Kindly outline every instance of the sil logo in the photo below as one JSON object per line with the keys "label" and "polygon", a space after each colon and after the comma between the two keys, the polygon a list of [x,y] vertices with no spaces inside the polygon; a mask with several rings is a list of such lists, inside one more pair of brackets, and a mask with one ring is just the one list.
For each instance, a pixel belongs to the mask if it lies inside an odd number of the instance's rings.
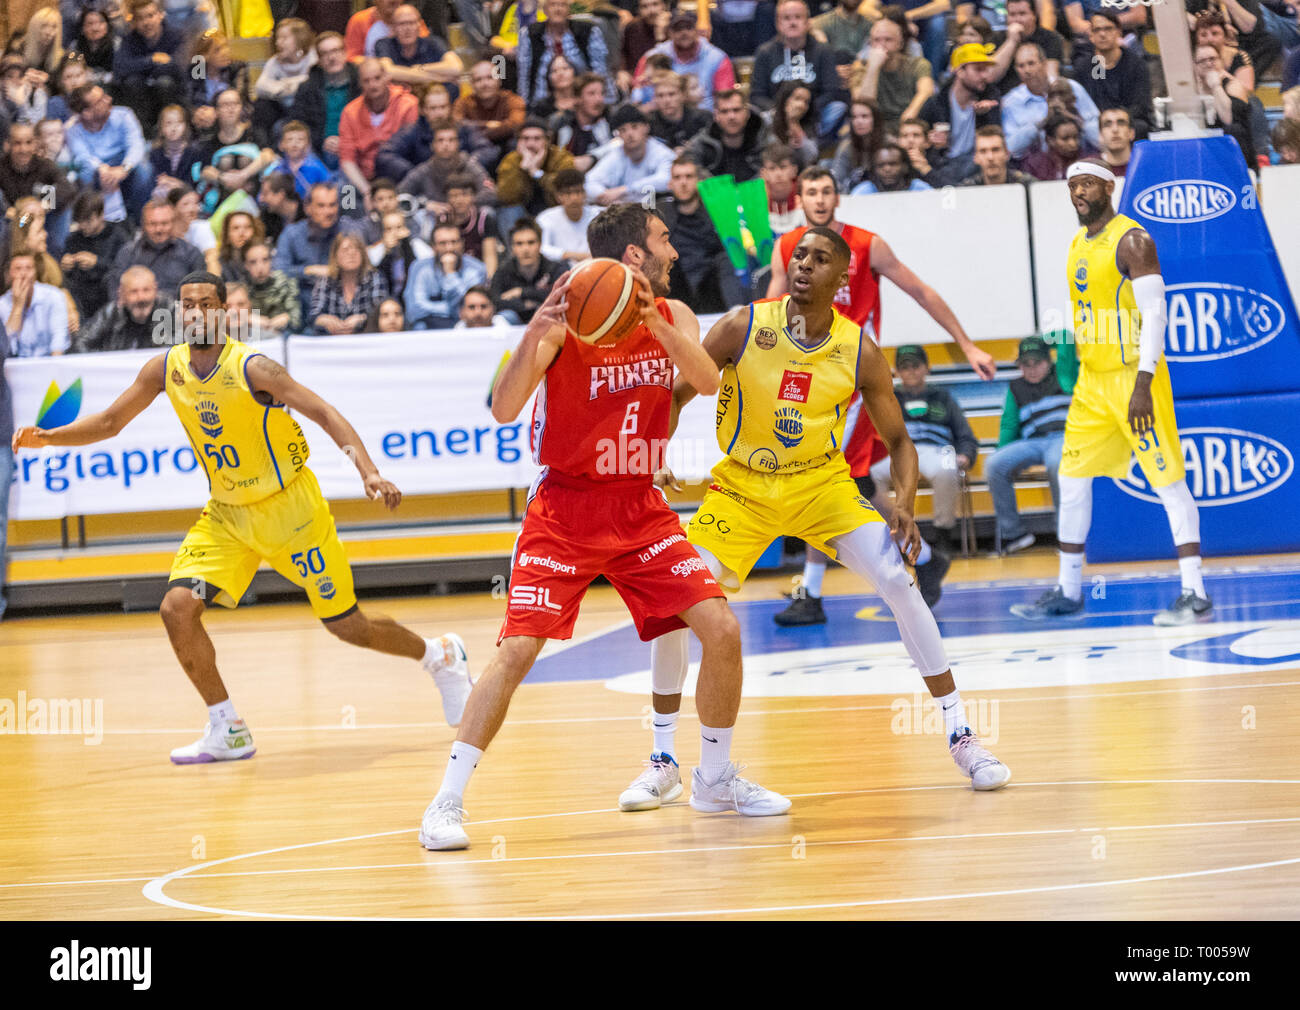
{"label": "sil logo", "polygon": [[804,428],[802,414],[794,407],[782,407],[775,411],[774,432],[776,438],[784,448],[793,448],[801,442],[804,434]]}
{"label": "sil logo", "polygon": [[83,392],[82,380],[78,377],[66,390],[60,391],[55,381],[51,382],[44,396],[37,414],[36,426],[45,429],[56,428],[70,423],[77,418],[82,404]]}

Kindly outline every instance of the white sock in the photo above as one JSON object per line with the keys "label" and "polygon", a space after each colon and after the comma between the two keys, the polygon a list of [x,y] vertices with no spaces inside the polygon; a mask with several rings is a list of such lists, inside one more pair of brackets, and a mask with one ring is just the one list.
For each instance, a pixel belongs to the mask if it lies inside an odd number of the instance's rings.
{"label": "white sock", "polygon": [[238,716],[231,700],[227,699],[214,705],[208,706],[210,723],[215,726],[220,726],[240,721]]}
{"label": "white sock", "polygon": [[652,725],[654,740],[654,755],[662,755],[673,756],[675,751],[675,736],[679,712],[667,713],[652,712]]}
{"label": "white sock", "polygon": [[1069,553],[1063,551],[1059,553],[1059,584],[1067,598],[1074,600],[1080,599],[1082,594],[1082,570],[1084,558],[1083,553]]}
{"label": "white sock", "polygon": [[1196,555],[1178,559],[1183,590],[1192,590],[1199,598],[1207,598],[1202,575],[1202,561],[1200,555]]}
{"label": "white sock", "polygon": [[920,550],[914,565],[919,566],[927,564],[932,559],[932,549],[930,544],[922,538]]}
{"label": "white sock", "polygon": [[437,798],[453,798],[459,806],[470,778],[484,752],[478,748],[457,740],[452,746],[450,755]]}
{"label": "white sock", "polygon": [[802,580],[802,587],[809,596],[820,597],[822,593],[823,580],[826,570],[826,563],[822,561],[809,561],[805,562]]}
{"label": "white sock", "polygon": [[705,783],[711,785],[720,781],[730,765],[730,745],[733,728],[710,728],[701,724],[701,760],[700,765],[701,775]]}
{"label": "white sock", "polygon": [[948,695],[934,698],[944,717],[945,738],[950,741],[954,735],[968,728],[964,707],[959,691],[955,690]]}

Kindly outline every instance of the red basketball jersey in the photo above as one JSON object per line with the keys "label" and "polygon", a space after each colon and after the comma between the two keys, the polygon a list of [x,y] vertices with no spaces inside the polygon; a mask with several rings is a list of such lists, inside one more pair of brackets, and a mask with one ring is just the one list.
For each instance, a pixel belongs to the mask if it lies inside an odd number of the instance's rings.
{"label": "red basketball jersey", "polygon": [[[561,350],[548,369],[535,397],[531,435],[534,461],[557,472],[596,481],[627,479],[648,480],[663,464],[668,439],[674,368],[668,353],[645,325],[640,323],[625,339],[609,347],[586,344],[569,333]],[[670,323],[674,320],[664,299],[655,299],[659,313]]]}
{"label": "red basketball jersey", "polygon": [[[848,270],[849,284],[836,293],[833,304],[843,314],[861,326],[870,321],[873,331],[870,335],[878,342],[880,329],[879,275],[870,269],[871,243],[875,236],[873,232],[843,224],[841,234],[849,247],[851,256]],[[777,253],[787,270],[795,247],[808,228],[804,226],[782,235],[777,246]]]}

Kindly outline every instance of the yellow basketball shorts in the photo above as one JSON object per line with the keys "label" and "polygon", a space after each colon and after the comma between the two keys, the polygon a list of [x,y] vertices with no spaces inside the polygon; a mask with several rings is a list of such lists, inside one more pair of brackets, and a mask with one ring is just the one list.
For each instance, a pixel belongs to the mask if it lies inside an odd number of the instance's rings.
{"label": "yellow basketball shorts", "polygon": [[860,492],[842,455],[819,466],[788,474],[773,474],[754,471],[727,456],[712,471],[713,480],[698,511],[687,526],[687,541],[712,553],[726,568],[718,580],[724,589],[734,592],[740,588],[760,556],[777,536],[796,536],[834,558],[837,553],[829,541],[871,522],[883,522],[881,516]]}
{"label": "yellow basketball shorts", "polygon": [[1135,435],[1128,422],[1128,409],[1137,374],[1136,367],[1099,372],[1081,368],[1068,413],[1059,472],[1063,476],[1084,478],[1100,476],[1122,479],[1128,474],[1131,458],[1134,454],[1152,490],[1167,486],[1185,478],[1185,469],[1167,363],[1161,359],[1151,385],[1154,419],[1153,429],[1142,436]]}
{"label": "yellow basketball shorts", "polygon": [[277,572],[306,590],[314,613],[324,622],[345,616],[356,608],[353,575],[331,513],[314,474],[304,467],[292,483],[264,500],[248,505],[233,505],[210,501],[186,536],[173,561],[169,584],[186,586],[209,601],[233,609],[250,584],[262,560],[267,561]]}

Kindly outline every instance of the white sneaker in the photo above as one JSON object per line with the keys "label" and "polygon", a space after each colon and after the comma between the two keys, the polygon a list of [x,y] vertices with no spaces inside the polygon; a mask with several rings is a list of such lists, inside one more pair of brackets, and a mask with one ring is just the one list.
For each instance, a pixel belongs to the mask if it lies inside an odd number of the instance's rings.
{"label": "white sneaker", "polygon": [[637,811],[658,809],[662,804],[669,803],[679,798],[683,791],[678,764],[670,756],[655,754],[646,762],[647,767],[619,797],[619,806],[621,811]]}
{"label": "white sneaker", "polygon": [[971,779],[973,789],[980,791],[989,791],[999,789],[1011,779],[1011,771],[982,746],[970,730],[966,729],[963,735],[957,737],[950,745],[950,752],[959,769]]}
{"label": "white sneaker", "polygon": [[171,750],[170,760],[177,764],[209,763],[219,761],[239,760],[251,757],[256,752],[251,733],[243,720],[217,726],[209,722],[202,737],[190,745]]}
{"label": "white sneaker", "polygon": [[455,727],[460,724],[473,684],[469,671],[467,652],[462,639],[453,632],[436,639],[427,640],[429,651],[422,663],[423,668],[431,675],[441,694],[445,718],[449,726]]}
{"label": "white sneaker", "polygon": [[470,846],[470,840],[462,825],[467,816],[465,810],[459,807],[455,799],[447,798],[440,800],[436,797],[425,811],[418,837],[420,842],[426,849],[438,851],[466,849]]}
{"label": "white sneaker", "polygon": [[1031,531],[1009,542],[1004,542],[1002,546],[1002,552],[1003,556],[1009,556],[1020,552],[1033,546],[1036,542],[1036,536]]}
{"label": "white sneaker", "polygon": [[693,809],[703,812],[716,812],[732,810],[746,816],[769,816],[783,814],[791,807],[791,801],[787,798],[740,777],[738,773],[743,767],[730,762],[722,778],[712,785],[704,783],[699,766],[693,769],[690,805]]}

